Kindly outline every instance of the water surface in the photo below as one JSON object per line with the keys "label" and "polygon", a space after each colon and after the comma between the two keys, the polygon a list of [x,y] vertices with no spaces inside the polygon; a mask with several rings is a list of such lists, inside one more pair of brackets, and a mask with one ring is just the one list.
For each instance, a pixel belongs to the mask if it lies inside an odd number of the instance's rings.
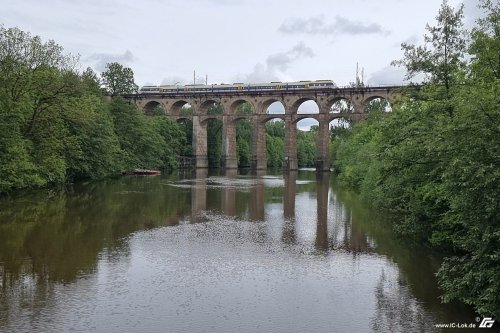
{"label": "water surface", "polygon": [[66,191],[38,191],[0,200],[0,332],[337,332],[435,332],[434,323],[475,322],[474,313],[467,307],[440,304],[434,275],[440,259],[393,236],[386,220],[368,209],[352,194],[339,189],[329,175],[305,171],[276,175],[209,174],[205,171],[156,177],[128,177],[96,183],[74,185]]}

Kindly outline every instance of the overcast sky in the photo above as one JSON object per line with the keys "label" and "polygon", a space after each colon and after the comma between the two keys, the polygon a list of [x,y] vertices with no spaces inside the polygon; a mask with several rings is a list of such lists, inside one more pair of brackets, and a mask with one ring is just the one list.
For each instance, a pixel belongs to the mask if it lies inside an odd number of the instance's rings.
{"label": "overcast sky", "polygon": [[[198,83],[208,75],[208,83],[256,82],[331,79],[339,85],[345,85],[355,80],[356,64],[364,68],[364,81],[370,84],[400,84],[404,73],[399,69],[390,67],[391,60],[402,58],[401,42],[421,43],[426,23],[432,24],[440,6],[441,0],[313,0],[120,0],[0,0],[0,23],[7,27],[16,27],[47,39],[53,39],[68,52],[80,55],[82,69],[89,66],[100,73],[107,62],[117,61],[133,69],[137,85],[187,83],[192,82],[195,69]],[[466,19],[471,22],[477,13],[475,0],[466,0]],[[451,5],[458,5],[462,0],[449,0]]]}

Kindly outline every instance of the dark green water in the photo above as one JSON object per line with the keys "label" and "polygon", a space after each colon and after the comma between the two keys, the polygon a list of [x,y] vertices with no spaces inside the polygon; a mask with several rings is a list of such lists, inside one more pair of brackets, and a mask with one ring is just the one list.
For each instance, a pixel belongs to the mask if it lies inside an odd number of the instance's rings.
{"label": "dark green water", "polygon": [[475,314],[467,307],[441,304],[434,274],[439,264],[439,259],[394,237],[385,221],[371,212],[350,193],[338,189],[328,174],[317,176],[312,170],[282,175],[211,175],[203,172],[153,177],[129,177],[96,183],[74,185],[64,192],[40,191],[0,200],[0,332],[351,332],[435,332],[437,323],[476,323]]}

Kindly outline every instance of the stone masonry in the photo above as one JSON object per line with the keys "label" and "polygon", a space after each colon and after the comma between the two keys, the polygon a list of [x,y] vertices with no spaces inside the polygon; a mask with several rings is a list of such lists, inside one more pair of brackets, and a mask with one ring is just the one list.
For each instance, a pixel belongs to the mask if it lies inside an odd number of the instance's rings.
{"label": "stone masonry", "polygon": [[[339,119],[344,119],[356,122],[367,117],[365,108],[372,99],[381,98],[391,102],[401,96],[401,86],[392,86],[390,87],[381,87],[333,88],[328,90],[283,92],[279,91],[219,93],[140,94],[123,95],[125,99],[134,103],[147,114],[157,106],[161,106],[166,112],[166,116],[171,117],[176,120],[189,119],[193,121],[193,149],[196,168],[208,168],[207,149],[207,124],[209,119],[216,119],[221,120],[223,125],[222,150],[222,166],[227,169],[237,169],[236,136],[236,122],[242,119],[247,119],[253,122],[252,156],[251,167],[257,170],[266,169],[265,123],[273,119],[282,119],[285,123],[285,148],[283,165],[285,169],[294,170],[298,169],[297,154],[297,122],[303,119],[310,118],[315,119],[319,122],[318,151],[316,162],[317,170],[326,171],[330,169],[329,154],[329,125],[332,120]],[[303,102],[313,100],[318,105],[319,113],[309,114],[297,114],[298,108]],[[352,105],[352,112],[338,113],[332,112],[332,105],[339,100],[344,100]],[[285,114],[267,114],[268,107],[275,102],[280,102],[285,108]],[[252,114],[237,114],[236,110],[241,104],[247,102],[252,106]],[[217,104],[223,107],[223,114],[208,114],[209,108]],[[188,104],[191,106],[192,114],[181,114],[182,107]]]}

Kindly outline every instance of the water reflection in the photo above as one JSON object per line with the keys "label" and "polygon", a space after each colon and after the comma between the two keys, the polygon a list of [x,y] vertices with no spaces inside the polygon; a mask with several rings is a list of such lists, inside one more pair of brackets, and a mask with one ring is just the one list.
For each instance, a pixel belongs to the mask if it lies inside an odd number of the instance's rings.
{"label": "water reflection", "polygon": [[282,242],[289,244],[294,244],[296,240],[295,227],[295,201],[296,193],[297,171],[292,171],[284,175],[283,208],[283,215],[284,219],[282,237]]}
{"label": "water reflection", "polygon": [[315,244],[318,250],[327,250],[329,246],[328,235],[327,219],[328,211],[328,195],[330,186],[329,177],[329,173],[321,172],[316,175],[317,214],[316,240]]}
{"label": "water reflection", "polygon": [[[440,306],[433,272],[438,261],[395,240],[384,225],[347,192],[343,192],[333,186],[329,174],[297,171],[281,175],[241,175],[234,171],[218,174],[199,169],[193,174],[152,177],[129,177],[98,183],[76,185],[66,192],[37,192],[0,200],[0,331],[63,331],[93,328],[98,331],[126,331],[131,320],[143,331],[161,331],[165,326],[180,331],[423,331],[432,331],[432,322],[446,322],[457,316],[472,313]],[[350,318],[355,316],[359,321],[353,324]],[[101,316],[96,309],[106,309]],[[419,322],[411,327],[408,321]]]}
{"label": "water reflection", "polygon": [[207,208],[207,181],[208,169],[197,169],[195,172],[195,178],[192,185],[191,191],[192,195],[191,200],[191,223],[203,222],[203,214]]}

